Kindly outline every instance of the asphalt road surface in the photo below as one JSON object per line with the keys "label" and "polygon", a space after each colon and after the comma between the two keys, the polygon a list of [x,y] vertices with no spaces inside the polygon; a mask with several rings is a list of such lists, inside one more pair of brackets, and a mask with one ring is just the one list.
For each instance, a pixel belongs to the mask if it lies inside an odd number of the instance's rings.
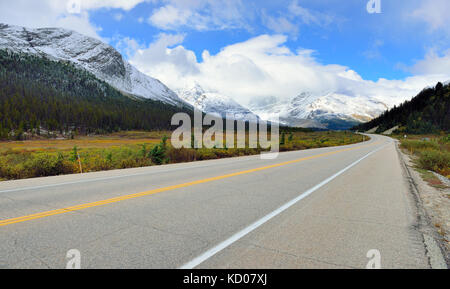
{"label": "asphalt road surface", "polygon": [[74,248],[81,253],[81,268],[364,268],[374,256],[367,253],[372,249],[380,253],[381,268],[429,268],[422,235],[416,230],[416,210],[394,143],[390,138],[373,135],[369,142],[347,146],[281,153],[276,160],[263,160],[258,156],[254,156],[152,167],[4,182],[0,182],[0,268],[65,268],[68,261],[67,252]]}

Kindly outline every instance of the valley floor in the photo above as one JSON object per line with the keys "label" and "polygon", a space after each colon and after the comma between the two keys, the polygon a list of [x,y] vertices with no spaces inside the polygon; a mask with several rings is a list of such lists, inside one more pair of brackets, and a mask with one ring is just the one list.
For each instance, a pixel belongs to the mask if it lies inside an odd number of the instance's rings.
{"label": "valley floor", "polygon": [[[78,136],[73,139],[39,139],[23,141],[10,141],[0,142],[0,180],[18,179],[109,170],[150,166],[162,164],[196,161],[258,154],[263,150],[250,148],[240,149],[228,148],[222,149],[174,149],[170,144],[170,138],[165,143],[161,140],[171,135],[171,131],[154,131],[150,132],[138,131],[127,131],[108,135],[86,136]],[[298,131],[290,132],[281,132],[280,139],[280,151],[288,151],[309,149],[353,144],[369,139],[360,135],[349,132],[308,132]]]}

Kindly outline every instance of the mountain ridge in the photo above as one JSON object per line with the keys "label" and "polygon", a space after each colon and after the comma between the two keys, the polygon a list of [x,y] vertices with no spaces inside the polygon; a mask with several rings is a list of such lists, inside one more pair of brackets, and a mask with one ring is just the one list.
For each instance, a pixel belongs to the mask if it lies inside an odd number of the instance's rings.
{"label": "mountain ridge", "polygon": [[29,54],[0,49],[0,139],[12,139],[21,140],[25,134],[32,136],[40,135],[40,131],[46,131],[50,134],[68,136],[75,134],[105,133],[123,130],[154,130],[171,129],[171,118],[175,113],[182,112],[191,114],[192,110],[153,100],[128,96],[84,69],[79,68],[70,62],[55,61]]}
{"label": "mountain ridge", "polygon": [[347,129],[352,127],[357,124],[371,119],[382,113],[388,106],[382,102],[362,97],[359,98],[340,93],[326,91],[319,93],[303,92],[289,99],[279,100],[275,97],[270,97],[251,102],[250,109],[264,119],[273,120],[274,115],[279,115],[280,120],[283,124],[295,126],[335,129]]}
{"label": "mountain ridge", "polygon": [[354,127],[353,130],[367,131],[375,129],[378,134],[397,126],[400,127],[395,131],[398,133],[408,133],[421,134],[445,132],[450,132],[450,81],[443,85],[440,81],[435,87],[428,87],[424,89],[416,96],[410,100],[383,112],[380,116],[366,123]]}
{"label": "mountain ridge", "polygon": [[274,121],[277,117],[282,125],[311,128],[332,129],[348,129],[359,123],[369,121],[378,116],[387,109],[400,102],[400,100],[382,96],[370,96],[358,95],[348,91],[341,91],[303,92],[289,99],[279,99],[272,97],[267,103],[262,99],[244,106],[228,96],[216,91],[206,91],[196,83],[187,88],[179,89],[175,92],[158,80],[146,75],[127,62],[119,52],[111,46],[97,39],[86,36],[73,31],[60,28],[43,28],[33,29],[5,24],[0,24],[0,48],[47,58],[57,61],[69,62],[93,74],[97,77],[128,96],[155,100],[180,107],[191,108],[196,107],[207,113],[214,113],[223,117],[227,114],[233,115],[235,119],[245,120],[260,119]]}
{"label": "mountain ridge", "polygon": [[255,114],[251,111],[238,103],[231,98],[216,92],[209,92],[202,88],[198,83],[195,83],[190,86],[186,86],[182,89],[175,90],[179,96],[181,98],[198,109],[206,113],[218,115],[223,118],[224,118],[228,115],[237,120],[248,121],[255,121],[259,119],[259,116]]}
{"label": "mountain ridge", "polygon": [[126,94],[164,102],[172,105],[181,106],[189,105],[181,99],[171,90],[160,81],[142,73],[124,59],[120,53],[111,46],[97,39],[80,34],[74,31],[60,28],[43,28],[33,29],[5,24],[0,24],[0,49],[7,49],[15,52],[19,52],[46,57],[53,60],[70,62],[92,73],[112,86]]}

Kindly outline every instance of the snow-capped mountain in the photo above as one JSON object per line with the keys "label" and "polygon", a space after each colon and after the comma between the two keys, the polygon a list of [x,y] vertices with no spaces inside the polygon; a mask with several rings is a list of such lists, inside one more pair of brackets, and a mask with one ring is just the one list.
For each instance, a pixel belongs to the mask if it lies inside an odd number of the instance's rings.
{"label": "snow-capped mountain", "polygon": [[8,49],[14,52],[21,52],[49,58],[53,60],[70,62],[92,73],[115,88],[131,96],[136,96],[160,101],[177,106],[193,106],[207,113],[214,113],[224,117],[228,114],[239,120],[252,120],[256,119],[273,120],[275,115],[279,115],[280,122],[285,125],[304,127],[329,128],[348,128],[359,122],[365,122],[378,116],[387,109],[405,100],[370,97],[344,92],[302,93],[295,97],[285,100],[281,100],[275,97],[260,98],[251,102],[247,108],[238,103],[231,98],[218,92],[206,91],[197,84],[193,84],[183,89],[174,92],[158,80],[143,74],[125,60],[119,52],[109,45],[98,40],[69,30],[57,28],[27,29],[23,27],[0,24],[0,49]]}
{"label": "snow-capped mountain", "polygon": [[225,118],[227,114],[232,116],[235,120],[254,121],[260,118],[248,109],[242,106],[229,97],[213,92],[206,92],[198,83],[175,91],[178,93],[179,97],[198,109],[206,113],[215,114]]}
{"label": "snow-capped mountain", "polygon": [[324,128],[348,128],[359,122],[365,122],[379,115],[389,107],[387,105],[377,100],[361,96],[350,96],[342,93],[330,92],[315,94],[305,92],[291,99],[285,100],[279,100],[275,97],[271,97],[255,100],[251,102],[250,109],[261,117],[262,119],[273,120],[275,115],[279,115],[281,123],[292,126]]}
{"label": "snow-capped mountain", "polygon": [[100,79],[105,81],[115,88],[127,94],[154,100],[158,100],[166,103],[178,106],[183,106],[188,105],[183,101],[174,92],[158,80],[150,77],[142,73],[123,59],[122,55],[112,47],[94,38],[88,37],[73,31],[59,28],[30,29],[22,27],[0,24],[0,49],[7,49],[15,52],[19,52],[37,55],[58,61],[67,61],[87,70]]}

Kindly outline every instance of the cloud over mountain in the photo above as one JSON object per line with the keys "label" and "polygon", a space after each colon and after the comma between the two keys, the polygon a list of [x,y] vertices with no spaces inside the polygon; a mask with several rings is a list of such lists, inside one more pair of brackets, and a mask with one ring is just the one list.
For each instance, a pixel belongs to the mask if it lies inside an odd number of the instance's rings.
{"label": "cloud over mountain", "polygon": [[[364,80],[357,72],[346,66],[330,64],[321,64],[314,56],[316,52],[306,49],[300,49],[293,51],[286,46],[287,36],[281,35],[261,35],[239,43],[232,44],[222,48],[217,54],[211,55],[206,49],[202,54],[201,60],[197,59],[195,53],[182,46],[183,36],[176,34],[163,34],[146,49],[138,49],[131,59],[132,63],[145,73],[157,77],[174,89],[178,89],[190,83],[198,83],[209,91],[215,91],[233,98],[238,102],[245,105],[249,103],[251,99],[259,97],[275,96],[281,99],[287,99],[306,91],[314,93],[321,93],[325,91],[331,91],[354,96],[369,96],[380,100],[389,105],[397,104],[414,95],[426,86],[436,82],[450,79],[450,74],[442,70],[436,71],[428,71],[424,68],[424,73],[401,80],[393,80],[381,79],[377,81]],[[421,62],[417,62],[416,70],[424,66]]]}

